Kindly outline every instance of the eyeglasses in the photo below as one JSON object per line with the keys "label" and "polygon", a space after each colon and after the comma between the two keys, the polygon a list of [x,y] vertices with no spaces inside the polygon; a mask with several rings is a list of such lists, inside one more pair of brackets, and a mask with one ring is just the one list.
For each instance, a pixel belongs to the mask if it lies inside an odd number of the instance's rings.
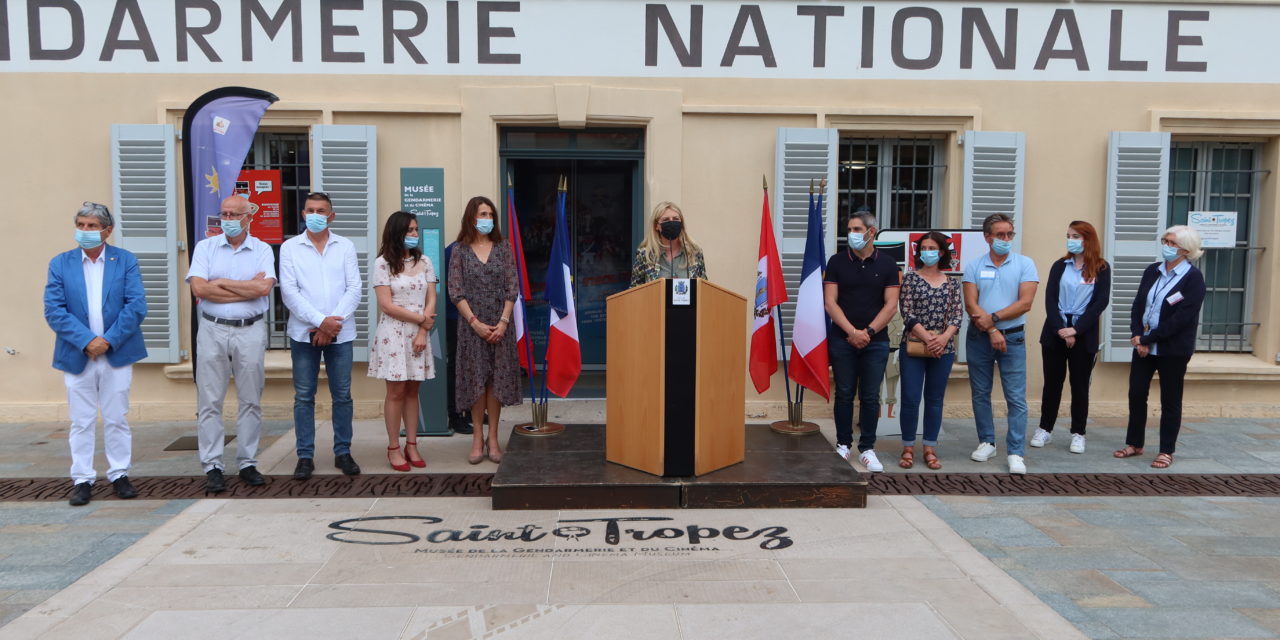
{"label": "eyeglasses", "polygon": [[251,214],[249,212],[241,213],[220,212],[219,217],[224,220],[240,220],[245,218]]}
{"label": "eyeglasses", "polygon": [[1016,232],[1005,232],[1001,233],[995,233],[989,234],[994,238],[1002,240],[1012,240],[1016,236]]}

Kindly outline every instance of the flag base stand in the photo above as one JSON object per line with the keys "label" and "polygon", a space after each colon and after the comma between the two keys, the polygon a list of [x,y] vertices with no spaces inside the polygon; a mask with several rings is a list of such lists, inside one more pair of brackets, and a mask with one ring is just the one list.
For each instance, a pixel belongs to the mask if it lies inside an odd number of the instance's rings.
{"label": "flag base stand", "polygon": [[559,435],[565,430],[565,424],[547,421],[548,404],[544,403],[533,403],[532,408],[533,422],[517,424],[513,429],[515,434],[538,437]]}
{"label": "flag base stand", "polygon": [[788,435],[807,435],[820,432],[819,426],[815,423],[803,421],[803,404],[799,402],[788,402],[788,419],[771,423],[770,428],[775,432]]}

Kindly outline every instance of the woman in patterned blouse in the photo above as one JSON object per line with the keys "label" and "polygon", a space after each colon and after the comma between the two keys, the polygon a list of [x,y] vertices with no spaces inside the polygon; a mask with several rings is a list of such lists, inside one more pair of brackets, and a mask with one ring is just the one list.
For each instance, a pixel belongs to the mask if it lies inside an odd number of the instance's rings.
{"label": "woman in patterned blouse", "polygon": [[703,251],[691,238],[685,225],[682,212],[675,203],[663,201],[656,206],[650,216],[648,232],[637,250],[633,263],[630,286],[635,287],[663,277],[707,279]]}
{"label": "woman in patterned blouse", "polygon": [[[901,402],[900,421],[904,448],[898,465],[906,470],[913,466],[915,440],[922,393],[924,398],[923,457],[929,469],[936,470],[942,467],[935,451],[940,430],[944,395],[955,356],[954,336],[959,332],[963,318],[960,285],[943,270],[952,268],[950,238],[936,231],[929,231],[916,242],[915,269],[906,273],[900,291],[900,308],[904,323],[904,340],[900,350],[901,384]],[[926,357],[908,356],[907,341],[923,342]]]}

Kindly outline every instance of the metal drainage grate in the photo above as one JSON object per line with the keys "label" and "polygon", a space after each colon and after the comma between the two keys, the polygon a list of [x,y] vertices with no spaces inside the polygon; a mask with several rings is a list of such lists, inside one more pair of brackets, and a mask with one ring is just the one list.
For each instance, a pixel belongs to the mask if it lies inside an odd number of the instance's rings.
{"label": "metal drainage grate", "polygon": [[[205,478],[193,476],[151,477],[130,478],[139,493],[138,499],[251,498],[350,498],[373,497],[488,497],[493,474],[425,474],[403,475],[365,474],[353,477],[341,476],[316,476],[305,482],[294,481],[290,476],[267,476],[268,484],[255,488],[243,483],[233,474],[227,475],[227,491],[217,494],[204,494]],[[0,501],[58,501],[68,499],[72,486],[68,478],[0,479]],[[101,480],[94,484],[93,499],[115,499],[111,484]]]}
{"label": "metal drainage grate", "polygon": [[870,475],[867,493],[879,495],[958,495],[991,496],[1242,496],[1254,497],[1280,496],[1280,474],[1220,474],[1204,475],[1182,474],[1032,474],[1025,475],[944,473],[940,474],[881,474]]}

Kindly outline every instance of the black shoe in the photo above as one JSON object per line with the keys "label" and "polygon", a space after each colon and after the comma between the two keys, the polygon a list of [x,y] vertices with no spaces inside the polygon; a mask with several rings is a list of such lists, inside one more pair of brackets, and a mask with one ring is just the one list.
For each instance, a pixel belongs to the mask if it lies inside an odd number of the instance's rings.
{"label": "black shoe", "polygon": [[257,470],[255,466],[251,465],[240,469],[239,474],[240,480],[252,486],[261,486],[266,484],[266,480],[262,474]]}
{"label": "black shoe", "polygon": [[82,482],[76,484],[73,489],[69,502],[70,506],[82,506],[87,504],[91,501],[92,485],[90,482]]}
{"label": "black shoe", "polygon": [[222,493],[226,488],[223,473],[221,469],[215,468],[207,472],[207,476],[206,493]]}
{"label": "black shoe", "polygon": [[463,417],[455,415],[450,420],[450,426],[453,432],[462,435],[473,435],[474,429],[469,420]]}
{"label": "black shoe", "polygon": [[121,476],[112,482],[115,493],[120,499],[134,499],[138,494],[136,490],[130,482],[127,476]]}
{"label": "black shoe", "polygon": [[345,475],[353,476],[361,473],[360,467],[349,453],[335,456],[335,466],[339,468]]}
{"label": "black shoe", "polygon": [[294,480],[305,481],[311,477],[314,470],[314,464],[312,458],[299,458],[292,476]]}

